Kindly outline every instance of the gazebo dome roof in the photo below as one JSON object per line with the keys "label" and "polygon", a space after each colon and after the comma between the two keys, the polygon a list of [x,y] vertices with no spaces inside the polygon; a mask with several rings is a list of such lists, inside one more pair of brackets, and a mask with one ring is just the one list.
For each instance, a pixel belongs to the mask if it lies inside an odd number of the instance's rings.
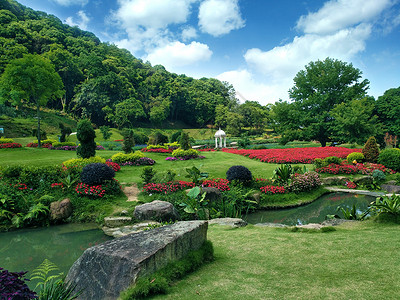
{"label": "gazebo dome roof", "polygon": [[215,133],[215,137],[218,138],[222,137],[226,137],[226,133],[222,130],[220,129]]}

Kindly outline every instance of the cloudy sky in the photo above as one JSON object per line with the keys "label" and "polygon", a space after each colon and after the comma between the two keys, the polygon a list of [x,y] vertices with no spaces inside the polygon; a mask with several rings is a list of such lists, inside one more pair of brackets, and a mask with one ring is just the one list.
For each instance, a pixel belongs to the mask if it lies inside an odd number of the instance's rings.
{"label": "cloudy sky", "polygon": [[240,100],[256,100],[262,104],[273,103],[279,99],[288,100],[288,91],[293,85],[293,77],[310,62],[329,57],[351,63],[362,71],[364,78],[371,80],[369,95],[379,97],[387,89],[400,86],[400,0],[277,0],[273,1],[261,0],[18,0],[23,5],[55,15],[66,23],[94,33],[104,42],[110,42],[131,51],[133,55],[155,65],[162,64],[169,71],[198,78],[213,77],[230,82],[236,90]]}

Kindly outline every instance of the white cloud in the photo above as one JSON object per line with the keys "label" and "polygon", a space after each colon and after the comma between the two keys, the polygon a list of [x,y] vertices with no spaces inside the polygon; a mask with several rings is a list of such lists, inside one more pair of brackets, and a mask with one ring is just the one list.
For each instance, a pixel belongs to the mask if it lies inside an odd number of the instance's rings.
{"label": "white cloud", "polygon": [[86,5],[88,2],[88,0],[51,0],[63,6],[82,5],[80,6],[82,6]]}
{"label": "white cloud", "polygon": [[273,48],[272,50],[264,52],[258,48],[248,50],[244,56],[247,63],[251,67],[276,81],[288,76],[293,76],[309,62],[328,57],[344,60],[347,60],[365,49],[365,40],[371,35],[371,25],[363,24],[354,28],[344,29],[330,35],[322,35],[309,34],[299,37],[295,37],[293,41],[283,46]]}
{"label": "white cloud", "polygon": [[238,0],[206,0],[201,3],[199,10],[199,24],[201,31],[205,32],[214,36],[220,36],[228,33],[233,30],[241,28],[245,26],[245,21],[242,19],[239,6],[238,4]]}
{"label": "white cloud", "polygon": [[87,30],[88,23],[90,22],[90,18],[88,17],[84,11],[80,10],[77,14],[78,16],[78,20],[74,20],[74,18],[73,17],[69,17],[66,19],[66,23],[71,26],[77,26],[81,29],[83,30]]}
{"label": "white cloud", "polygon": [[332,0],[325,3],[323,7],[317,12],[308,14],[307,16],[302,16],[297,23],[297,28],[304,31],[305,33],[328,34],[347,27],[357,25],[364,22],[368,22],[380,15],[384,10],[393,5],[392,0]]}
{"label": "white cloud", "polygon": [[[169,30],[169,26],[178,24],[182,24],[186,22],[191,12],[191,4],[199,0],[118,0],[119,8],[114,14],[113,19],[118,22],[121,27],[127,34],[127,38],[114,42],[118,45],[126,48],[131,51],[135,56],[137,52],[143,51],[149,54],[153,49],[162,47],[171,43],[171,41],[176,39],[173,33]],[[185,31],[187,38],[189,33],[193,35],[193,31]]]}
{"label": "white cloud", "polygon": [[176,41],[168,44],[162,47],[154,49],[147,57],[147,58],[153,65],[157,64],[161,64],[166,67],[169,71],[175,72],[178,68],[190,65],[196,64],[196,63],[209,60],[212,55],[212,52],[207,45],[197,42],[191,42],[189,45]]}
{"label": "white cloud", "polygon": [[233,85],[237,94],[237,97],[242,103],[246,100],[257,101],[264,105],[268,103],[273,103],[277,101],[282,98],[282,94],[287,93],[287,89],[285,85],[269,84],[263,83],[256,80],[254,75],[247,70],[239,70],[235,71],[231,71],[225,72],[217,76],[217,80],[226,81]]}
{"label": "white cloud", "polygon": [[183,41],[187,41],[193,39],[197,37],[197,32],[195,28],[190,26],[188,26],[182,30],[182,34],[181,34]]}

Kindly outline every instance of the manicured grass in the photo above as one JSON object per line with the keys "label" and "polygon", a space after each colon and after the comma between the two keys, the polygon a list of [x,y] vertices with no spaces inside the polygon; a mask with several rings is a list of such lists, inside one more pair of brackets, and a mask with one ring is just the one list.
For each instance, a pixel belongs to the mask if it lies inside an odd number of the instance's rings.
{"label": "manicured grass", "polygon": [[156,297],[151,299],[293,299],[397,299],[400,292],[400,273],[395,271],[400,268],[398,253],[400,245],[400,227],[396,225],[384,225],[369,221],[363,222],[349,223],[339,226],[336,231],[323,233],[303,232],[293,232],[283,229],[248,226],[244,228],[236,229],[215,225],[209,227],[208,237],[214,245],[215,259],[213,263],[204,266],[198,271],[171,287],[169,294]]}

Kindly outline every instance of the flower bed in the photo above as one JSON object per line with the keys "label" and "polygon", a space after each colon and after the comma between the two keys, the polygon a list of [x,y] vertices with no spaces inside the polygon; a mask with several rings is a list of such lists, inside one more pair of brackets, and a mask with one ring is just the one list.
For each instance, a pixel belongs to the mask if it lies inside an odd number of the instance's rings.
{"label": "flower bed", "polygon": [[21,148],[22,146],[21,144],[17,143],[3,143],[1,144],[0,145],[0,149],[4,149],[17,148]]}
{"label": "flower bed", "polygon": [[72,151],[76,151],[77,146],[65,146],[55,147],[52,146],[48,147],[48,149],[53,150],[61,150]]}
{"label": "flower bed", "polygon": [[202,186],[205,187],[213,187],[218,189],[221,191],[229,191],[230,189],[229,184],[228,186],[229,182],[227,179],[219,178],[215,178],[217,179],[205,180],[203,181]]}
{"label": "flower bed", "polygon": [[366,175],[371,175],[374,170],[380,170],[385,173],[390,174],[395,174],[396,172],[380,164],[366,163],[360,163],[352,165],[344,161],[342,164],[331,164],[326,167],[316,168],[316,172],[320,173],[337,174],[358,174],[358,173]]}
{"label": "flower bed", "polygon": [[141,151],[145,152],[160,153],[172,153],[173,151],[173,149],[156,148],[149,149],[145,148],[144,147]]}
{"label": "flower bed", "polygon": [[298,163],[311,164],[317,157],[322,159],[330,156],[334,156],[339,157],[345,159],[350,153],[357,152],[361,152],[361,149],[351,149],[339,147],[312,147],[310,148],[298,148],[276,149],[262,149],[258,150],[244,149],[223,149],[224,152],[242,155],[248,157],[252,159],[257,159],[263,162],[272,163]]}
{"label": "flower bed", "polygon": [[192,188],[196,185],[192,182],[180,181],[172,181],[174,182],[160,183],[149,183],[143,186],[143,191],[145,191],[149,193],[162,193],[166,194],[175,192],[180,190],[189,189],[187,188]]}
{"label": "flower bed", "polygon": [[121,163],[118,164],[121,166],[135,166],[150,165],[154,165],[155,163],[155,161],[153,159],[145,157],[142,157],[134,161],[128,161]]}
{"label": "flower bed", "polygon": [[268,185],[260,188],[260,190],[266,194],[271,194],[269,195],[276,194],[284,194],[285,192],[285,188],[282,186],[278,186]]}
{"label": "flower bed", "polygon": [[183,161],[193,159],[205,159],[205,156],[193,156],[187,155],[189,156],[177,157],[168,157],[164,160],[169,161]]}

